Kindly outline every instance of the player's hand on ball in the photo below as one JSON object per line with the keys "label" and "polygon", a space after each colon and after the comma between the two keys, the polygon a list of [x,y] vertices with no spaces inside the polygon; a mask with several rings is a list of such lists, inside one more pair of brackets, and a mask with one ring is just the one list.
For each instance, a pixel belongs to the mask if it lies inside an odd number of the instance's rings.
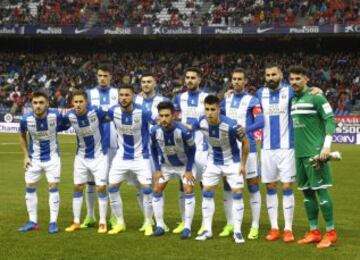
{"label": "player's hand on ball", "polygon": [[159,182],[161,178],[164,179],[164,177],[161,171],[156,171],[154,177],[154,179],[155,183],[159,183]]}
{"label": "player's hand on ball", "polygon": [[193,186],[195,182],[195,179],[191,171],[185,171],[184,178],[185,183],[191,184]]}
{"label": "player's hand on ball", "polygon": [[27,158],[24,158],[24,167],[25,171],[30,165],[31,167],[31,159],[29,157],[25,157]]}
{"label": "player's hand on ball", "polygon": [[325,162],[329,158],[331,150],[329,149],[331,148],[323,148],[320,154],[319,159],[320,161]]}

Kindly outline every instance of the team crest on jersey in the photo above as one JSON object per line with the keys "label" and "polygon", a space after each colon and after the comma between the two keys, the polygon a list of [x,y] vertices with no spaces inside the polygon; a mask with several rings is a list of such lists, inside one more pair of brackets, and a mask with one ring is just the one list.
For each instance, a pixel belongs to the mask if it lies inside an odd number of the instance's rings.
{"label": "team crest on jersey", "polygon": [[182,138],[179,136],[178,135],[175,139],[176,144],[180,144],[182,142]]}
{"label": "team crest on jersey", "polygon": [[116,100],[116,96],[111,96],[111,99],[115,101]]}
{"label": "team crest on jersey", "polygon": [[138,116],[134,116],[134,120],[133,118],[135,124],[138,124],[140,121],[140,117]]}
{"label": "team crest on jersey", "polygon": [[55,122],[54,121],[50,121],[49,125],[50,127],[54,127],[55,126]]}
{"label": "team crest on jersey", "polygon": [[285,93],[281,95],[282,100],[283,99],[287,99],[287,95]]}

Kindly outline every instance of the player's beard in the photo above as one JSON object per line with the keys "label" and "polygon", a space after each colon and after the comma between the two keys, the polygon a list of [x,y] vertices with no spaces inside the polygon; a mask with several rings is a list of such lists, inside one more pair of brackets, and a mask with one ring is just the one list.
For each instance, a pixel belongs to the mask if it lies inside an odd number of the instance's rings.
{"label": "player's beard", "polygon": [[42,109],[35,109],[35,113],[36,117],[41,118],[43,117],[46,111],[46,108]]}
{"label": "player's beard", "polygon": [[189,91],[193,91],[193,92],[197,90],[198,88],[199,87],[191,83],[189,83],[188,82],[187,87]]}
{"label": "player's beard", "polygon": [[279,85],[280,81],[276,82],[276,81],[271,80],[267,82],[266,81],[266,86],[273,90],[277,89]]}
{"label": "player's beard", "polygon": [[129,102],[124,105],[123,104],[121,101],[120,104],[123,109],[127,110],[132,103],[133,102]]}

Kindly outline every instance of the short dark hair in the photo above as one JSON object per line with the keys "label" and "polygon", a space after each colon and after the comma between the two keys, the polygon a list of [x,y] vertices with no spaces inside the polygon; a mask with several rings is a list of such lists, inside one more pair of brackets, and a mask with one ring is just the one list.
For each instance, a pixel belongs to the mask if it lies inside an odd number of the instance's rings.
{"label": "short dark hair", "polygon": [[173,115],[175,111],[175,108],[172,102],[168,101],[163,101],[161,102],[157,105],[158,112],[159,111],[160,113],[160,110],[167,109],[169,109]]}
{"label": "short dark hair", "polygon": [[112,68],[111,64],[106,62],[107,63],[101,63],[97,68],[97,70],[101,70],[107,72],[109,72],[109,74],[112,74]]}
{"label": "short dark hair", "polygon": [[38,91],[34,91],[32,94],[32,98],[43,97],[47,100],[49,100],[49,97],[47,93],[43,91],[39,90]]}
{"label": "short dark hair", "polygon": [[119,91],[122,89],[129,89],[134,93],[135,93],[135,89],[134,89],[133,85],[129,84],[124,84],[120,86]]}
{"label": "short dark hair", "polygon": [[141,79],[144,77],[154,77],[154,74],[148,71],[147,71],[143,73],[142,72]]}
{"label": "short dark hair", "polygon": [[265,69],[273,68],[275,67],[279,69],[280,71],[281,69],[281,67],[278,63],[274,62],[266,62],[265,65]]}
{"label": "short dark hair", "polygon": [[235,73],[243,73],[244,74],[244,78],[248,77],[246,75],[246,70],[243,68],[237,67],[239,68],[236,68],[232,71],[231,76]]}
{"label": "short dark hair", "polygon": [[199,77],[201,78],[202,76],[202,72],[200,68],[196,67],[189,67],[185,69],[185,74],[188,72],[195,72],[198,76]]}
{"label": "short dark hair", "polygon": [[290,73],[298,74],[301,74],[305,76],[309,75],[308,74],[308,70],[304,67],[300,65],[293,65],[295,66],[290,66],[289,70],[288,70],[290,75]]}
{"label": "short dark hair", "polygon": [[209,95],[205,98],[204,103],[210,105],[216,104],[218,105],[220,104],[220,100],[217,96],[213,95]]}
{"label": "short dark hair", "polygon": [[76,89],[78,90],[74,90],[72,94],[72,99],[76,96],[82,96],[86,99],[84,100],[88,100],[88,97],[86,91],[85,91],[81,89]]}

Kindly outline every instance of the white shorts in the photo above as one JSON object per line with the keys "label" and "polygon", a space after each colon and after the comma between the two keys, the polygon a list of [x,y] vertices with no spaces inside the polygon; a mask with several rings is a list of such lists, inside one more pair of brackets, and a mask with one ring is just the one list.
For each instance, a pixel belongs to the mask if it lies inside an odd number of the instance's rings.
{"label": "white shorts", "polygon": [[208,151],[205,151],[197,150],[195,154],[195,161],[196,177],[199,181],[202,181],[202,177],[205,171],[207,166],[208,156]]}
{"label": "white shorts", "polygon": [[[184,184],[188,185],[193,186],[193,183],[188,182],[184,177],[184,175],[186,167],[184,166],[175,166],[161,165],[161,171],[163,175],[164,178],[159,179],[159,183],[165,183],[169,181],[170,179],[175,178],[181,179]],[[192,170],[192,173],[195,178],[196,178],[196,170],[195,165]]]}
{"label": "white shorts", "polygon": [[224,165],[226,166],[218,165],[214,165],[213,163],[209,163],[203,175],[203,177],[202,182],[204,186],[217,186],[222,176],[226,177],[227,181],[231,188],[232,189],[236,189],[243,188],[244,186],[244,180],[243,175],[240,175],[240,163],[234,163],[230,165]]}
{"label": "white shorts", "polygon": [[152,182],[151,164],[149,159],[125,160],[122,159],[118,152],[114,159],[110,169],[109,176],[109,183],[112,184],[120,183],[126,181],[131,181],[135,178],[140,184],[145,185],[150,185]]}
{"label": "white shorts", "polygon": [[48,183],[59,183],[60,181],[61,165],[60,157],[52,157],[49,161],[43,162],[39,160],[32,160],[31,162],[31,166],[28,166],[28,167],[25,172],[25,182],[28,183],[37,183],[41,178],[41,172],[44,171],[47,179]]}
{"label": "white shorts", "polygon": [[252,152],[254,153],[249,153],[246,164],[246,179],[251,179],[259,176],[258,171],[258,166],[259,168],[258,161],[258,157],[256,152]]}
{"label": "white shorts", "polygon": [[283,183],[291,183],[295,181],[296,170],[295,165],[295,154],[294,149],[282,149],[272,150],[262,149],[261,156],[261,178],[263,183],[270,183],[280,181]]}
{"label": "white shorts", "polygon": [[86,184],[91,178],[95,183],[96,185],[101,186],[107,185],[108,173],[108,155],[102,155],[93,159],[87,159],[76,155],[74,162],[74,184]]}

